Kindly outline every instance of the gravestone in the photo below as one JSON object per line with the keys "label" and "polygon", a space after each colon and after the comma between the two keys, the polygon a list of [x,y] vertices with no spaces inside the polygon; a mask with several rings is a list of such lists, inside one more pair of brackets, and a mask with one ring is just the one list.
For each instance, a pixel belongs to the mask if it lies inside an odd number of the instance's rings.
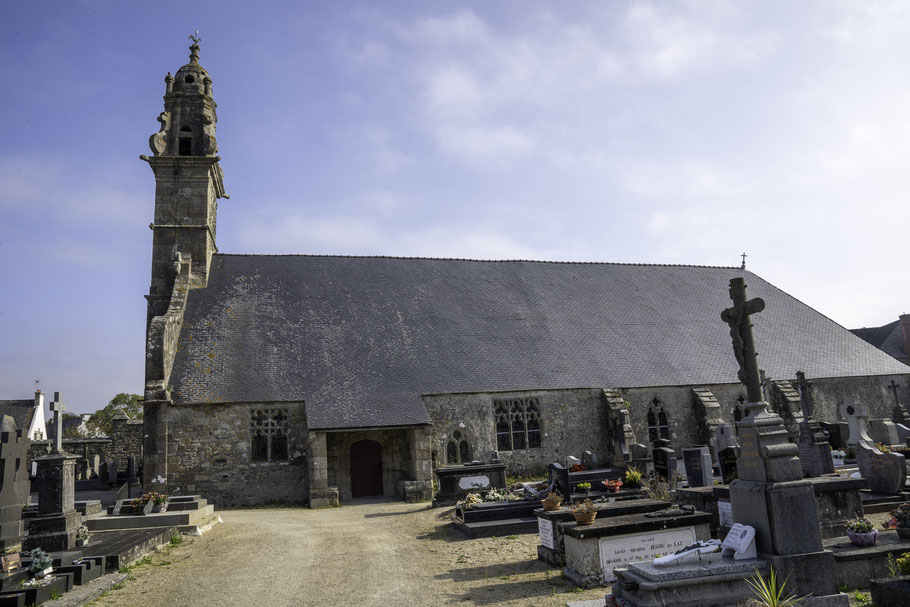
{"label": "gravestone", "polygon": [[548,484],[553,487],[553,491],[559,493],[565,499],[571,495],[571,487],[569,484],[569,470],[558,463],[554,462],[548,466]]}
{"label": "gravestone", "polygon": [[799,440],[797,444],[799,457],[804,477],[816,477],[835,472],[830,445],[825,439],[819,428],[819,433],[813,432],[813,424],[805,421],[800,424]]}
{"label": "gravestone", "polygon": [[896,494],[902,492],[906,483],[906,465],[904,455],[895,452],[882,453],[869,442],[865,441],[860,441],[855,448],[860,475],[867,480],[869,490],[874,493],[887,494]]}
{"label": "gravestone", "polygon": [[48,552],[54,551],[67,550],[75,546],[77,530],[81,524],[81,516],[74,506],[75,476],[75,464],[78,456],[62,451],[62,413],[66,409],[58,391],[49,408],[54,414],[57,429],[53,453],[37,458],[38,515],[28,520],[28,534],[23,543],[23,548],[28,551],[39,547]]}
{"label": "gravestone", "polygon": [[129,456],[127,459],[127,474],[128,482],[133,482],[137,478],[136,469],[136,461],[134,456]]}
{"label": "gravestone", "polygon": [[728,423],[718,425],[715,429],[714,436],[712,440],[715,456],[719,458],[720,452],[728,447],[732,447],[737,445],[737,440],[734,427]]}
{"label": "gravestone", "polygon": [[846,450],[849,437],[849,425],[845,422],[820,422],[822,429],[827,433],[829,444],[835,449],[842,450]]}
{"label": "gravestone", "polygon": [[710,452],[708,446],[695,446],[683,449],[683,458],[687,480],[690,487],[704,487],[713,485],[713,470]]}
{"label": "gravestone", "polygon": [[583,454],[582,459],[582,465],[588,470],[592,470],[597,469],[597,458],[595,454],[590,450],[586,450]]}
{"label": "gravestone", "polygon": [[21,516],[23,507],[29,500],[29,482],[26,466],[20,465],[27,460],[30,441],[23,430],[17,428],[14,418],[10,416],[2,416],[0,423],[0,554],[4,555],[18,553],[21,547],[24,530]]}
{"label": "gravestone", "polygon": [[834,472],[833,460],[831,454],[831,446],[823,428],[813,417],[814,411],[814,404],[811,398],[811,383],[807,380],[804,372],[797,370],[797,388],[799,395],[803,421],[799,425],[799,431],[797,441],[798,452],[804,477],[816,477]]}
{"label": "gravestone", "polygon": [[490,464],[500,464],[501,460],[498,451],[492,451],[490,457]]}
{"label": "gravestone", "polygon": [[737,451],[736,447],[731,446],[724,448],[720,453],[719,458],[719,465],[724,484],[729,484],[734,480],[738,478],[737,469]]}
{"label": "gravestone", "polygon": [[[655,473],[666,481],[671,491],[676,488],[677,464],[676,456],[674,450],[667,447],[661,446],[653,449],[653,460]],[[661,442],[669,442],[667,441],[658,441]]]}
{"label": "gravestone", "polygon": [[104,481],[111,485],[116,485],[118,482],[118,467],[116,461],[108,461],[106,468],[106,475],[102,477]]}
{"label": "gravestone", "polygon": [[874,442],[881,443],[888,446],[900,444],[901,443],[896,426],[891,420],[880,418],[873,418],[868,420],[868,434]]}
{"label": "gravestone", "polygon": [[854,446],[860,441],[873,442],[867,433],[867,422],[869,415],[868,408],[865,404],[857,402],[852,397],[848,397],[841,406],[841,417],[846,419],[849,427],[849,437],[847,441],[847,446]]}
{"label": "gravestone", "polygon": [[565,467],[571,471],[572,466],[577,465],[583,465],[580,459],[574,456],[569,455],[565,459]]}
{"label": "gravestone", "polygon": [[614,466],[629,465],[633,458],[630,449],[635,442],[635,435],[628,420],[629,416],[625,401],[618,390],[606,388],[601,392],[606,408],[606,426],[605,430],[606,452],[602,463],[605,467]]}
{"label": "gravestone", "polygon": [[101,463],[100,455],[96,454],[91,458],[91,478],[99,478],[99,474]]}

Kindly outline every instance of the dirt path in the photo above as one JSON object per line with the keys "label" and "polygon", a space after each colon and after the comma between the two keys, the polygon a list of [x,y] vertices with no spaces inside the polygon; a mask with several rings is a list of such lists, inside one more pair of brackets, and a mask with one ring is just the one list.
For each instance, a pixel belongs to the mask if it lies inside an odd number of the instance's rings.
{"label": "dirt path", "polygon": [[604,588],[580,592],[560,577],[560,573],[536,559],[537,535],[526,535],[466,540],[447,523],[451,509],[432,509],[423,504],[372,502],[324,510],[294,509],[262,509],[222,511],[224,523],[200,538],[187,539],[182,545],[154,554],[148,563],[132,568],[128,582],[90,605],[196,606],[251,605],[288,606],[387,606],[428,607],[442,604],[561,607],[568,601],[604,597]]}

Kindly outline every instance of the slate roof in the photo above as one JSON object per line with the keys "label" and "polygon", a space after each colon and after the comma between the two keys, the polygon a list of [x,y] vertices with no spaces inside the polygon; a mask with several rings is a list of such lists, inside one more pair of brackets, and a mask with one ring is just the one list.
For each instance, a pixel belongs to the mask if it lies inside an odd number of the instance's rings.
{"label": "slate roof", "polygon": [[849,330],[854,334],[877,348],[898,359],[908,359],[903,349],[903,337],[899,319],[880,327],[875,327],[855,329]]}
{"label": "slate roof", "polygon": [[26,400],[0,400],[0,416],[4,415],[8,415],[14,418],[18,428],[24,432],[28,430],[31,420],[35,404],[34,398]]}
{"label": "slate roof", "polygon": [[404,425],[430,423],[420,394],[590,387],[620,387],[736,383],[736,366],[727,325],[720,320],[720,311],[731,305],[728,294],[729,278],[745,275],[749,297],[763,297],[768,307],[753,319],[761,366],[771,377],[788,378],[803,369],[810,378],[907,373],[907,368],[844,328],[750,272],[734,268],[679,266],[369,257],[217,255],[213,256],[208,287],[190,292],[171,381],[176,402],[251,402],[305,400],[309,427],[319,429]]}

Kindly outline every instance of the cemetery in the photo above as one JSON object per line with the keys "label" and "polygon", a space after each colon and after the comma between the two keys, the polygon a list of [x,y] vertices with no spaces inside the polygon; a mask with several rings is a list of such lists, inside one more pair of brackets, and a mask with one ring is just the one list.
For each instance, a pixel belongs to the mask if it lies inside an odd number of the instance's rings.
{"label": "cemetery", "polygon": [[132,454],[126,458],[126,469],[119,473],[116,459],[101,462],[98,453],[89,459],[65,451],[60,420],[65,407],[59,392],[49,406],[56,419],[57,434],[49,450],[42,447],[37,456],[13,417],[5,415],[0,423],[0,465],[2,469],[0,488],[0,605],[37,605],[95,581],[103,582],[102,576],[112,577],[117,571],[169,542],[181,533],[201,535],[219,521],[213,507],[198,495],[170,496],[142,491],[141,473]]}
{"label": "cemetery", "polygon": [[[599,454],[609,465],[598,467],[598,454],[591,451],[548,464],[546,479],[506,486],[505,477],[445,491],[448,500],[461,495],[453,513],[453,525],[468,538],[537,533],[537,557],[579,588],[610,588],[603,601],[585,601],[584,605],[630,606],[734,606],[753,598],[756,574],[787,580],[787,592],[802,597],[805,605],[849,605],[848,591],[872,589],[875,605],[910,605],[906,575],[897,564],[910,550],[910,492],[906,491],[907,425],[890,419],[869,419],[867,406],[849,398],[843,406],[843,422],[823,425],[815,420],[802,373],[794,384],[766,381],[758,368],[749,316],[764,310],[761,299],[747,299],[743,279],[732,279],[730,289],[734,306],[725,311],[748,400],[744,415],[732,425],[718,423],[705,445],[692,444],[677,454],[667,439],[650,440],[650,454],[644,445],[625,445],[625,435],[617,436],[613,452]],[[867,521],[868,515],[878,519],[890,515],[880,526]],[[629,473],[643,483],[628,487]],[[773,394],[777,409],[764,396]],[[494,464],[473,463],[479,469]],[[496,452],[490,459],[500,465]],[[452,468],[439,468],[444,476]]]}

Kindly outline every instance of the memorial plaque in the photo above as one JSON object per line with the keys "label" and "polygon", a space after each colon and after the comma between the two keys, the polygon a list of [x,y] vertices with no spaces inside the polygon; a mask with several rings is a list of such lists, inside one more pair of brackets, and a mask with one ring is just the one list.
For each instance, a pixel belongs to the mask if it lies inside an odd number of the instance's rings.
{"label": "memorial plaque", "polygon": [[730,549],[738,553],[742,553],[748,550],[750,544],[754,541],[755,535],[755,529],[751,526],[735,523],[729,531],[722,544],[723,549]]}
{"label": "memorial plaque", "polygon": [[555,550],[554,530],[553,528],[554,522],[544,518],[538,517],[539,540],[540,544],[552,550]]}
{"label": "memorial plaque", "polygon": [[112,516],[117,516],[121,514],[121,511],[125,500],[117,500],[112,510]]}
{"label": "memorial plaque", "polygon": [[731,502],[727,501],[717,501],[719,525],[723,527],[731,528],[734,524]]}
{"label": "memorial plaque", "polygon": [[606,582],[613,582],[617,580],[613,572],[614,568],[623,567],[628,563],[645,560],[650,560],[660,555],[670,554],[695,542],[696,538],[694,527],[685,527],[681,528],[642,533],[600,538],[599,545],[602,573]]}
{"label": "memorial plaque", "polygon": [[142,513],[143,515],[147,515],[151,513],[154,508],[154,501],[150,499],[150,500],[146,502],[142,509]]}
{"label": "memorial plaque", "polygon": [[17,552],[0,556],[0,566],[2,566],[2,571],[9,572],[17,570],[20,565],[20,554]]}
{"label": "memorial plaque", "polygon": [[658,447],[653,450],[653,460],[655,473],[666,481],[671,488],[675,488],[676,484],[676,463],[675,451],[666,447]]}
{"label": "memorial plaque", "polygon": [[490,488],[490,480],[488,476],[480,475],[482,476],[471,476],[461,477],[458,481],[459,489],[466,490]]}

